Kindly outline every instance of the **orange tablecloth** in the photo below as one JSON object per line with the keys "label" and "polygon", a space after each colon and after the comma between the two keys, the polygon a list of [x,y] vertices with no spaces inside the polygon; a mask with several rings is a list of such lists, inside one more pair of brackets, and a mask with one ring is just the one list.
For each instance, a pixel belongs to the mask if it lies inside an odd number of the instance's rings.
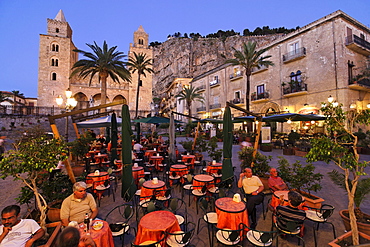
{"label": "orange tablecloth", "polygon": [[86,180],[86,184],[93,184],[93,182],[97,181],[101,181],[103,182],[94,183],[94,186],[101,185],[99,184],[104,184],[105,179],[106,180],[109,180],[109,176],[107,172],[100,172],[99,175],[95,175],[95,173],[91,173],[87,175]]}
{"label": "orange tablecloth", "polygon": [[109,158],[108,157],[108,155],[106,154],[101,154],[99,155],[95,155],[94,158],[96,163],[102,163],[104,160],[105,159]]}
{"label": "orange tablecloth", "polygon": [[[183,176],[187,174],[188,174],[188,169],[186,165],[178,164],[174,164],[176,165],[172,165],[170,169],[170,173],[175,172],[176,172],[176,175],[179,175],[181,177],[180,180],[183,184],[184,180]],[[170,183],[172,187],[172,180],[170,180]]]}
{"label": "orange tablecloth", "polygon": [[159,179],[157,184],[153,184],[153,180],[149,180],[149,181],[144,182],[142,187],[141,190],[140,200],[146,199],[150,198],[153,194],[154,190],[163,190],[159,192],[157,196],[164,196],[165,192],[164,191],[162,191],[166,189],[165,182],[160,180]]}
{"label": "orange tablecloth", "polygon": [[158,171],[160,168],[159,169],[159,164],[161,164],[164,159],[163,156],[150,156],[149,161],[150,164],[152,160],[153,161],[155,165],[156,170]]}
{"label": "orange tablecloth", "polygon": [[136,167],[132,166],[132,173],[134,180],[134,182],[135,180],[137,185],[138,183],[138,181],[139,179],[144,177],[144,168],[140,166]]}
{"label": "orange tablecloth", "polygon": [[210,175],[202,174],[198,174],[200,175],[195,175],[193,178],[193,187],[196,189],[201,189],[206,183],[207,187],[208,188],[214,187],[214,184],[212,182],[214,181],[214,177]]}
{"label": "orange tablecloth", "polygon": [[153,150],[146,150],[144,156],[148,156],[147,157],[156,155],[157,152]]}
{"label": "orange tablecloth", "polygon": [[118,166],[117,167],[118,169],[122,169],[122,161],[120,160],[116,160],[115,159],[114,164]]}
{"label": "orange tablecloth", "polygon": [[184,155],[182,156],[182,160],[184,163],[188,163],[191,164],[191,168],[194,169],[195,157],[195,155]]}
{"label": "orange tablecloth", "polygon": [[222,168],[222,163],[217,163],[213,165],[213,164],[208,165],[206,169],[206,172],[211,175],[212,174],[217,173],[217,170],[221,170]]}
{"label": "orange tablecloth", "polygon": [[240,225],[238,224],[243,223],[249,226],[248,216],[246,208],[246,204],[242,201],[238,203],[233,201],[233,198],[228,197],[224,197],[216,200],[215,204],[216,210],[216,212],[218,216],[218,220],[217,227],[223,229],[227,229],[238,230]]}
{"label": "orange tablecloth", "polygon": [[[103,226],[100,230],[94,230],[91,226],[91,229],[89,231],[90,235],[96,244],[97,247],[114,247],[114,243],[112,233],[109,227],[109,225],[106,221],[100,220],[104,223]],[[79,226],[79,230],[81,235],[81,237],[87,234],[84,230],[84,224],[80,224]],[[91,223],[93,224],[96,220],[95,220]]]}
{"label": "orange tablecloth", "polygon": [[156,241],[160,240],[161,234],[166,231],[171,232],[179,231],[181,230],[178,222],[174,214],[168,211],[154,211],[143,216],[139,223],[137,234],[135,241],[135,244],[139,244],[149,240]]}
{"label": "orange tablecloth", "polygon": [[[270,202],[270,206],[274,209],[279,205],[280,205],[280,197],[283,196],[284,196],[284,201],[282,205],[282,206],[286,206],[289,205],[288,200],[288,192],[290,191],[275,191],[272,197],[271,204]],[[298,206],[298,209],[305,210],[309,209],[306,207],[304,207],[305,205],[304,201],[302,204]]]}

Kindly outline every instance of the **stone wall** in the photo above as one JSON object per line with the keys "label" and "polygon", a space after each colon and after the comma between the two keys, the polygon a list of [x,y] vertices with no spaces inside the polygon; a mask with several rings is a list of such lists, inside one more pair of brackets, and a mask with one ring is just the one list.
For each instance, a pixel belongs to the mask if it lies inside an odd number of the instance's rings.
{"label": "stone wall", "polygon": [[189,38],[172,38],[153,49],[153,56],[154,60],[153,65],[155,72],[153,76],[153,97],[159,96],[175,78],[193,78],[219,66],[224,64],[225,59],[223,55],[229,58],[233,58],[233,47],[239,50],[243,42],[254,41],[258,42],[258,46],[264,46],[280,37],[282,34],[274,34],[276,35],[256,36],[232,36],[224,40],[216,38],[201,38],[197,40]]}

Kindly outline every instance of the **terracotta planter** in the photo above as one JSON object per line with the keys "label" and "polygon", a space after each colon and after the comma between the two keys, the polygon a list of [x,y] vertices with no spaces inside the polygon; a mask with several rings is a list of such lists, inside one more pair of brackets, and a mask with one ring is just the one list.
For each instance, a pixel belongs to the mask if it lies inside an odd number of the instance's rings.
{"label": "terracotta planter", "polygon": [[78,177],[81,176],[85,169],[85,168],[84,164],[83,166],[81,165],[76,165],[71,167],[74,174],[74,176]]}
{"label": "terracotta planter", "polygon": [[[349,231],[344,234],[340,236],[334,240],[329,243],[328,242],[329,246],[336,247],[341,247],[341,245],[337,244],[341,241],[346,241],[350,242],[351,240],[352,231]],[[361,244],[363,244],[370,243],[370,236],[366,234],[359,231],[360,243]],[[366,246],[368,246],[367,244]]]}
{"label": "terracotta planter", "polygon": [[53,202],[49,204],[48,203],[47,217],[50,222],[54,222],[61,221],[60,216],[60,208],[62,201],[63,200],[58,200]]}
{"label": "terracotta planter", "polygon": [[260,145],[260,150],[266,152],[271,152],[272,150],[272,145]]}
{"label": "terracotta planter", "polygon": [[303,191],[297,191],[304,197],[305,201],[305,204],[310,207],[315,208],[320,208],[322,204],[325,200],[324,199],[314,195],[308,193]]}
{"label": "terracotta planter", "polygon": [[[347,217],[348,213],[348,211],[346,208],[345,210],[341,210],[339,213],[341,217],[344,224],[346,230],[349,231],[351,230],[349,217]],[[357,222],[358,229],[359,231],[368,235],[370,235],[370,224],[363,223],[361,222]],[[364,214],[368,217],[370,217],[370,215]]]}
{"label": "terracotta planter", "polygon": [[295,150],[295,155],[298,156],[302,157],[306,156],[308,152],[297,150]]}

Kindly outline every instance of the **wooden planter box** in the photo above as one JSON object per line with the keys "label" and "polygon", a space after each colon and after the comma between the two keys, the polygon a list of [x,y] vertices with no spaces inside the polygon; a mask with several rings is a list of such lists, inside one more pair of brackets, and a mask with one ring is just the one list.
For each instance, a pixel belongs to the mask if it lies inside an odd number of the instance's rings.
{"label": "wooden planter box", "polygon": [[305,204],[310,207],[315,208],[320,208],[322,204],[325,200],[324,199],[314,195],[308,193],[303,191],[297,191],[304,197],[305,201]]}
{"label": "wooden planter box", "polygon": [[266,152],[271,152],[273,147],[272,145],[260,145],[260,150]]}
{"label": "wooden planter box", "polygon": [[283,155],[294,155],[294,149],[292,148],[283,148]]}
{"label": "wooden planter box", "polygon": [[305,157],[306,156],[308,152],[305,151],[295,150],[295,154],[296,156]]}
{"label": "wooden planter box", "polygon": [[[351,239],[352,231],[349,231],[344,234],[340,236],[334,240],[329,243],[328,242],[329,246],[336,247],[340,247],[343,245],[339,245],[339,242],[344,240],[345,241],[351,242]],[[359,231],[360,243],[361,244],[363,244],[370,243],[370,236],[366,234]],[[370,246],[368,245],[363,245],[366,246]],[[352,246],[352,244],[348,246]]]}
{"label": "wooden planter box", "polygon": [[[341,217],[344,224],[346,230],[349,231],[351,230],[349,217],[346,215],[350,215],[348,213],[348,209],[344,209],[346,210],[341,210],[339,213]],[[359,222],[357,222],[358,231],[359,231],[365,234],[370,235],[370,224]],[[370,215],[364,214],[367,215],[369,218],[370,216]]]}

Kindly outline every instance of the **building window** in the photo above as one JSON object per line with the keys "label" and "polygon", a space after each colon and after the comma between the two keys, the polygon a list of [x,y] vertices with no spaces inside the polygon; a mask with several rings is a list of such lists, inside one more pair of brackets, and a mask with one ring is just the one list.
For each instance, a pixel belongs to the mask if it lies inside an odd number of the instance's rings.
{"label": "building window", "polygon": [[347,64],[348,68],[348,81],[350,84],[353,77],[353,67],[355,67],[354,63],[352,62],[354,61],[349,61],[349,59]]}
{"label": "building window", "polygon": [[298,70],[295,74],[293,71],[290,75],[291,81],[302,82],[301,74],[302,74],[300,70]]}
{"label": "building window", "polygon": [[55,66],[58,67],[58,59],[52,59],[51,62],[51,66]]}
{"label": "building window", "polygon": [[59,45],[55,44],[52,44],[52,51],[58,52],[59,50]]}
{"label": "building window", "polygon": [[139,39],[138,42],[141,46],[142,45],[144,44],[143,39]]}
{"label": "building window", "polygon": [[265,86],[263,85],[258,85],[257,88],[257,95],[261,95],[264,94],[265,90]]}
{"label": "building window", "polygon": [[54,80],[54,82],[57,78],[57,74],[56,73],[52,73],[52,80]]}
{"label": "building window", "polygon": [[56,28],[56,33],[59,33],[59,28]]}
{"label": "building window", "polygon": [[298,52],[298,51],[300,47],[300,45],[298,41],[290,44],[289,45],[289,52],[293,53],[293,54],[297,52]]}
{"label": "building window", "polygon": [[240,99],[241,95],[240,91],[236,91],[235,94],[234,98],[235,96],[235,99]]}

